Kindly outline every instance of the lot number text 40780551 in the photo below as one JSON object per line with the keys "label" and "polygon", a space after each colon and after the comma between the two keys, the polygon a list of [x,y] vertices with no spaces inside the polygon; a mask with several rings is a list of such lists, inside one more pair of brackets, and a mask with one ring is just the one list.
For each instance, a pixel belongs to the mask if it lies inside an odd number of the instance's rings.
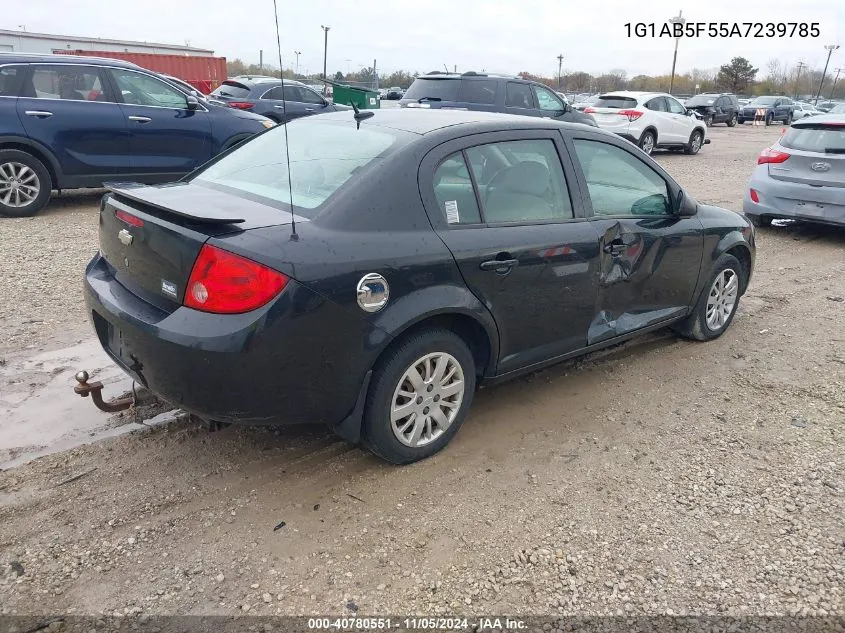
{"label": "lot number text 40780551", "polygon": [[802,22],[745,22],[741,23],[715,22],[700,22],[628,23],[623,25],[629,38],[662,37],[676,38],[680,37],[741,38],[780,38],[789,37],[816,38],[820,37],[819,22],[806,23]]}

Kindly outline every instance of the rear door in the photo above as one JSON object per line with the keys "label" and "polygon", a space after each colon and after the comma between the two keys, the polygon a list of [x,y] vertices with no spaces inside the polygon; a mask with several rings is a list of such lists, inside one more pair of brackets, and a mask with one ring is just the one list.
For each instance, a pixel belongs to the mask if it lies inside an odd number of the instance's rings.
{"label": "rear door", "polygon": [[562,141],[556,130],[484,134],[452,141],[430,152],[421,165],[421,190],[432,224],[455,258],[467,286],[491,312],[497,324],[500,340],[499,373],[505,373],[583,348],[596,297],[597,257],[595,228],[585,219],[575,178],[568,160],[561,161]]}
{"label": "rear door", "polygon": [[108,68],[108,72],[112,81],[129,134],[129,143],[132,155],[131,165],[134,175],[148,182],[177,179],[212,158],[212,132],[210,119],[206,108],[200,104],[194,109],[189,109],[186,95],[164,81],[142,72],[118,68]]}
{"label": "rear door", "polygon": [[130,147],[125,119],[115,99],[101,67],[71,64],[35,64],[30,66],[22,79],[20,97],[16,103],[17,114],[29,138],[50,149],[58,161],[65,176],[72,178],[69,183],[56,183],[60,186],[88,186],[118,174],[125,174],[131,171]]}
{"label": "rear door", "polygon": [[580,186],[589,193],[586,198],[590,207],[591,221],[599,235],[600,268],[598,297],[588,335],[588,344],[594,344],[684,315],[692,301],[699,274],[703,253],[702,223],[697,217],[679,217],[672,212],[673,187],[651,161],[619,141],[578,131],[570,136]]}

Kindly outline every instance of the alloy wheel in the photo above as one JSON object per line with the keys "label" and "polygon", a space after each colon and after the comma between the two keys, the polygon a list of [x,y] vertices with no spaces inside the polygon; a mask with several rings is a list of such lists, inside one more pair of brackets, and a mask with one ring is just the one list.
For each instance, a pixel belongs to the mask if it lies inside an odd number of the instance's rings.
{"label": "alloy wheel", "polygon": [[641,145],[641,149],[647,154],[651,154],[654,149],[654,138],[651,133],[647,133],[643,138]]}
{"label": "alloy wheel", "polygon": [[437,352],[424,355],[412,363],[402,376],[394,392],[390,414],[391,427],[395,437],[404,445],[414,448],[425,446],[440,437],[453,423],[461,407],[465,392],[465,383],[463,370],[456,358],[446,352]]}
{"label": "alloy wheel", "polygon": [[732,269],[726,268],[717,275],[712,285],[708,296],[705,319],[709,329],[714,332],[721,330],[726,324],[734,310],[738,299],[739,281],[737,273]]}
{"label": "alloy wheel", "polygon": [[17,162],[7,162],[0,164],[0,202],[9,207],[20,208],[25,207],[33,203],[40,193],[40,181],[35,171],[25,164]]}
{"label": "alloy wheel", "polygon": [[702,143],[701,136],[699,133],[695,133],[691,141],[692,153],[695,153],[699,151]]}

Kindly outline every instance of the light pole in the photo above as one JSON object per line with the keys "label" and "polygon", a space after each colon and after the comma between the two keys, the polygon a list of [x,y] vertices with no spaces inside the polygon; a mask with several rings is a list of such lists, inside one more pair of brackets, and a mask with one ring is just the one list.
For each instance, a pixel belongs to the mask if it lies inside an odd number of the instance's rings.
{"label": "light pole", "polygon": [[[324,31],[324,56],[323,75],[323,79],[326,80],[327,78],[327,45],[328,33],[331,27],[323,25],[321,27]],[[325,96],[328,92],[328,84],[324,83],[324,87],[323,91]]]}
{"label": "light pole", "polygon": [[[673,89],[676,66],[678,48],[679,40],[681,38],[675,37],[675,43],[674,52],[672,68],[670,80],[670,87],[669,92],[671,95]],[[674,24],[678,24],[683,25],[686,21],[682,16],[682,11],[679,10],[679,15],[672,18],[671,21]]]}
{"label": "light pole", "polygon": [[558,87],[559,91],[561,89],[562,79],[562,62],[564,58],[563,54],[558,54],[557,58],[559,62],[558,83]]}
{"label": "light pole", "polygon": [[820,96],[824,80],[831,56],[833,51],[838,49],[840,45],[825,45],[824,47],[828,52],[827,60],[825,65],[820,83],[815,101],[815,105],[817,106],[819,97]]}
{"label": "light pole", "polygon": [[296,60],[295,71],[298,76],[299,74],[299,58],[302,52],[298,51],[294,51],[295,57],[296,55]]}
{"label": "light pole", "polygon": [[795,96],[797,99],[800,95],[800,86],[799,79],[800,81],[801,70],[808,65],[802,61],[797,63],[797,71],[795,83]]}
{"label": "light pole", "polygon": [[830,93],[828,101],[833,99],[836,84],[837,83],[840,72],[844,71],[845,69],[841,68],[838,68],[834,70],[836,70],[836,74]]}

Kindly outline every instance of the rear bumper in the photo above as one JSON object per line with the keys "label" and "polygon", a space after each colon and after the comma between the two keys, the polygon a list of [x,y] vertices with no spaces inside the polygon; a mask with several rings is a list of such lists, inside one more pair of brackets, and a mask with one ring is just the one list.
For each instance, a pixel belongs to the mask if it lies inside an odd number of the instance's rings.
{"label": "rear bumper", "polygon": [[[794,219],[838,225],[845,225],[845,187],[815,187],[808,185],[777,180],[769,177],[767,165],[758,165],[753,172],[744,195],[743,212],[750,216],[765,216],[773,218]],[[755,203],[749,195],[752,188],[757,191],[759,203]]]}
{"label": "rear bumper", "polygon": [[353,413],[369,368],[369,355],[363,347],[369,326],[366,321],[344,318],[338,307],[293,280],[276,300],[256,311],[238,315],[214,315],[182,307],[169,314],[133,295],[115,280],[109,264],[98,254],[87,266],[84,285],[86,305],[99,340],[105,351],[125,372],[162,399],[206,420],[260,424],[326,423],[335,426]]}

